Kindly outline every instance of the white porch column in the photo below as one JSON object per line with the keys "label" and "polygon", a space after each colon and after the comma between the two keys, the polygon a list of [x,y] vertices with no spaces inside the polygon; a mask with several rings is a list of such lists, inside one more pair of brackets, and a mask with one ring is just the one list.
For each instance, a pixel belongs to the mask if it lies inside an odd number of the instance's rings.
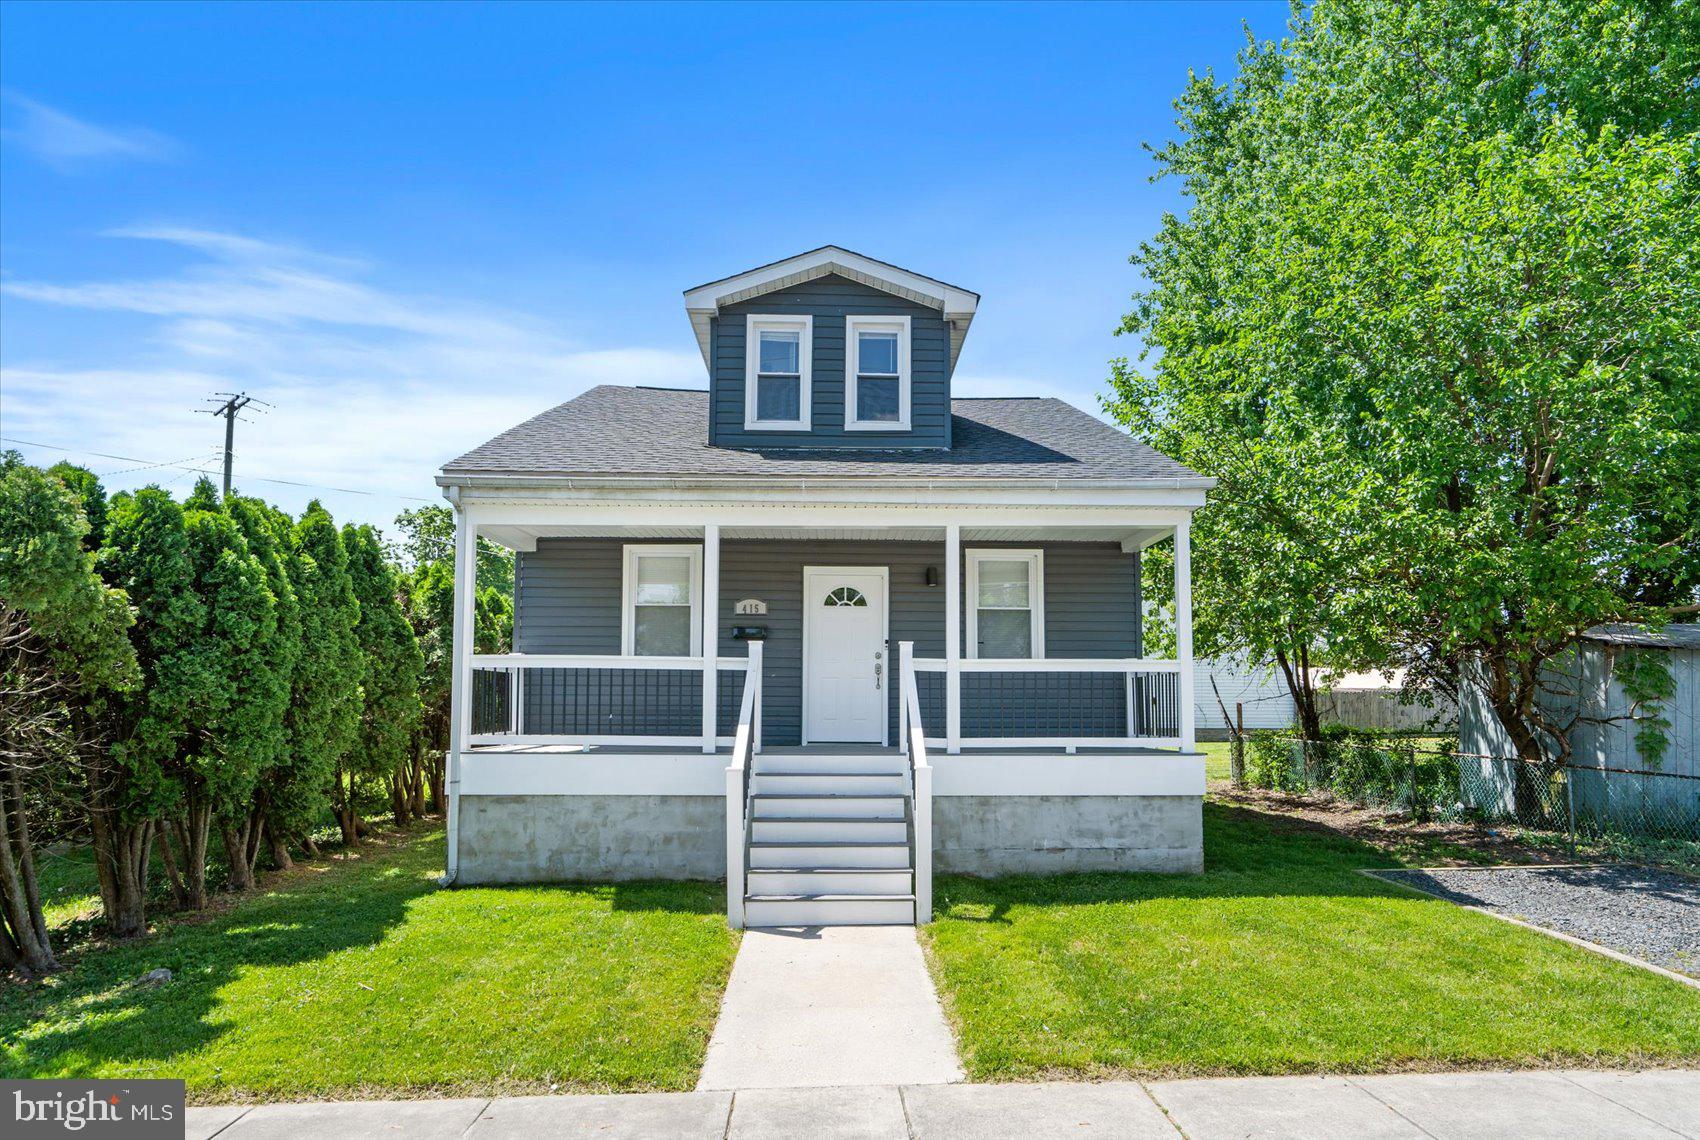
{"label": "white porch column", "polygon": [[717,694],[718,618],[720,555],[720,527],[711,523],[703,527],[703,583],[701,647],[703,666],[701,727],[703,753],[713,754],[717,749],[717,719],[718,703]]}
{"label": "white porch column", "polygon": [[1195,750],[1195,709],[1190,557],[1190,520],[1176,524],[1174,539],[1176,643],[1179,665],[1179,722],[1181,749],[1189,752]]}
{"label": "white porch column", "polygon": [[451,675],[451,709],[446,778],[447,843],[446,880],[452,883],[458,874],[458,825],[461,767],[471,733],[471,702],[472,678],[469,659],[473,649],[476,587],[476,529],[467,506],[460,504],[456,495],[455,559]]}
{"label": "white porch column", "polygon": [[945,548],[946,570],[945,658],[946,662],[946,713],[947,719],[946,752],[953,755],[960,753],[961,722],[960,709],[960,680],[962,599],[961,594],[961,529],[959,524],[948,524],[946,528]]}

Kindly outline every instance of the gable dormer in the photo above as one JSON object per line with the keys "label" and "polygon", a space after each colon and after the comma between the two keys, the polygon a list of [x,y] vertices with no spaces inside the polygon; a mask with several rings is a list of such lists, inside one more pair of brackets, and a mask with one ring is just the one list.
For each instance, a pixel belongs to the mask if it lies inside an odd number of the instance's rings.
{"label": "gable dormer", "polygon": [[946,448],[951,445],[950,386],[955,363],[977,306],[978,294],[833,246],[828,246],[686,291],[684,300],[710,376],[710,444],[744,448]]}

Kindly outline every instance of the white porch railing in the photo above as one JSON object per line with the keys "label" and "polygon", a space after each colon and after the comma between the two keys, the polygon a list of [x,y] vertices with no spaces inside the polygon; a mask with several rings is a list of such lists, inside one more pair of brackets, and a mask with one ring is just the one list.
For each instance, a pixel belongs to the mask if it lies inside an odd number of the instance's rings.
{"label": "white porch railing", "polygon": [[753,640],[749,645],[749,655],[730,761],[725,773],[726,787],[727,918],[731,928],[740,929],[744,927],[745,864],[750,824],[749,774],[751,754],[761,751],[762,642]]}
{"label": "white porch railing", "polygon": [[[957,659],[917,658],[912,661],[915,671],[947,675],[944,698],[947,725],[959,731],[963,723],[982,726],[993,720],[1062,723],[1069,717],[1054,707],[1056,695],[1034,691],[1030,696],[1012,691],[1009,683],[1000,694],[994,679],[1059,674],[1120,676],[1121,731],[1065,732],[1043,735],[1016,727],[986,735],[946,735],[947,750],[1021,747],[1061,747],[1071,752],[1081,747],[1115,747],[1178,748],[1191,746],[1187,731],[1191,710],[1183,702],[1182,666],[1178,660],[1140,658]],[[982,686],[973,684],[975,678],[984,678]],[[955,683],[948,683],[954,671]]]}
{"label": "white porch railing", "polygon": [[912,794],[914,881],[917,925],[930,922],[932,915],[933,842],[932,837],[932,784],[933,770],[928,759],[927,742],[919,703],[912,641],[900,642],[900,678],[899,711],[900,743],[909,761]]}
{"label": "white porch railing", "polygon": [[[710,672],[703,657],[533,654],[479,654],[470,656],[471,703],[467,739],[470,745],[614,745],[671,747],[701,746],[705,752],[732,745],[735,737],[717,733],[720,673],[747,671],[751,659],[759,659],[759,647],[753,642],[751,658],[719,657],[713,660],[714,683],[704,692]],[[662,733],[631,727],[651,724],[670,713],[680,726],[702,724],[710,731]],[[655,678],[635,682],[632,671]],[[563,730],[560,720],[575,722]]]}

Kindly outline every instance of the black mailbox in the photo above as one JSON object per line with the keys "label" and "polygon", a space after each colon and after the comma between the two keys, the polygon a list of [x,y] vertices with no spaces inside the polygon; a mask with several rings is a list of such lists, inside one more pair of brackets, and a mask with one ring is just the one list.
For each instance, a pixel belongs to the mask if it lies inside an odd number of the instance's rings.
{"label": "black mailbox", "polygon": [[735,640],[746,641],[763,641],[767,639],[768,633],[766,626],[734,626],[732,632],[732,636]]}

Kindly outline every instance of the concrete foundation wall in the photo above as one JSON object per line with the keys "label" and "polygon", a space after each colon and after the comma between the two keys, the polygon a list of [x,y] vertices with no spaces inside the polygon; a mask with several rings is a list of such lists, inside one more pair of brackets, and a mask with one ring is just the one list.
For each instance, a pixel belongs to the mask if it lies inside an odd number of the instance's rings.
{"label": "concrete foundation wall", "polygon": [[725,799],[720,796],[622,795],[498,795],[460,798],[458,883],[471,884],[580,880],[611,881],[646,879],[721,879],[725,877]]}
{"label": "concrete foundation wall", "polygon": [[1202,870],[1202,796],[943,796],[934,798],[935,869],[942,873],[962,873],[984,876],[1104,871],[1198,872]]}

